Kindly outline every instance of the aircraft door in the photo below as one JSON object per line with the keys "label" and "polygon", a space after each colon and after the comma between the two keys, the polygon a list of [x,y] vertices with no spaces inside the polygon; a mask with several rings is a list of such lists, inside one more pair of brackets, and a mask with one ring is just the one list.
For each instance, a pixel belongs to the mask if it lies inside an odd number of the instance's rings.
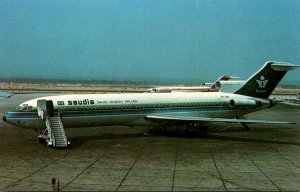
{"label": "aircraft door", "polygon": [[53,101],[51,100],[47,100],[46,103],[46,108],[47,112],[51,118],[52,117],[54,116],[54,110]]}

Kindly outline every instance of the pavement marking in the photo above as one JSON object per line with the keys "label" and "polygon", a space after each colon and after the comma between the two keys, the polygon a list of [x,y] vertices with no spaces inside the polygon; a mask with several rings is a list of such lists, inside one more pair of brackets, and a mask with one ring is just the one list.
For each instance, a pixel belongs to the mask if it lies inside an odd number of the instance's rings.
{"label": "pavement marking", "polygon": [[120,187],[121,187],[123,183],[126,179],[132,169],[136,163],[139,158],[142,154],[145,148],[145,147],[148,143],[148,138],[147,138],[142,148],[142,149],[135,159],[135,160],[132,165],[129,169],[125,176],[124,177],[115,191],[118,191]]}
{"label": "pavement marking", "polygon": [[279,191],[281,191],[277,185],[276,185],[274,181],[272,181],[272,180],[260,167],[256,164],[254,160],[251,159],[251,157],[249,157],[249,160],[255,165],[258,170],[260,170],[260,172],[261,172],[265,175],[266,179],[267,177],[268,179],[278,190]]}
{"label": "pavement marking", "polygon": [[177,156],[178,152],[177,154],[178,148],[178,144],[175,151],[175,162],[173,174],[172,185],[172,191],[174,191],[174,187],[175,177],[176,172],[177,160]]}
{"label": "pavement marking", "polygon": [[70,181],[62,187],[61,188],[60,190],[62,190],[70,184],[77,178],[82,174],[88,169],[95,164],[98,160],[102,158],[104,153],[100,155],[97,159],[84,169],[78,174]]}
{"label": "pavement marking", "polygon": [[[24,177],[9,185],[1,189],[0,189],[1,191],[6,189],[16,184],[17,183],[18,183],[27,178],[28,178],[38,172],[47,167],[53,163],[57,162],[58,161],[63,158],[65,154],[63,155],[62,156],[62,157],[55,160],[48,164],[47,164],[39,169],[36,170]],[[68,151],[67,154],[68,154],[72,151]]]}
{"label": "pavement marking", "polygon": [[212,152],[210,152],[210,154],[213,160],[214,164],[215,167],[217,171],[222,182],[223,186],[226,192],[227,191],[228,191],[226,186],[225,183],[225,182],[217,166],[216,161],[214,157]]}
{"label": "pavement marking", "polygon": [[279,156],[281,156],[285,159],[296,167],[300,169],[300,167],[293,162],[288,158],[287,159],[286,155],[284,155],[275,148],[272,146],[271,147],[277,152],[279,152],[277,153],[281,155]]}

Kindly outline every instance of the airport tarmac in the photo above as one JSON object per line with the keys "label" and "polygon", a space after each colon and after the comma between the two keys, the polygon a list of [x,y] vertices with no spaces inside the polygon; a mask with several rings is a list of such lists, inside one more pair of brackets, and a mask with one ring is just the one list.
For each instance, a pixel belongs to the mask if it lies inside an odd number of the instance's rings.
{"label": "airport tarmac", "polygon": [[[0,191],[52,191],[51,178],[59,179],[60,190],[65,191],[254,191],[300,191],[300,183],[300,107],[279,104],[275,107],[257,112],[247,116],[253,119],[260,119],[290,121],[299,123],[295,125],[250,125],[251,130],[246,132],[240,124],[226,124],[222,123],[212,124],[207,133],[192,131],[187,134],[178,129],[172,130],[167,134],[155,127],[124,127],[118,126],[95,128],[66,129],[71,146],[65,149],[54,149],[37,143],[37,134],[32,130],[17,128],[0,120]],[[21,94],[15,95],[0,102],[0,115],[14,108],[22,102],[45,94]]]}

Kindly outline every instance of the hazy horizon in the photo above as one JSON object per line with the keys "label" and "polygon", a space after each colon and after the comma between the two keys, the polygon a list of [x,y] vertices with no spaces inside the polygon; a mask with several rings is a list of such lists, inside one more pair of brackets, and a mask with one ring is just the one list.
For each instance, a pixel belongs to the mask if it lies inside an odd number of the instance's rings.
{"label": "hazy horizon", "polygon": [[[204,80],[192,80],[188,81],[186,80],[184,81],[175,79],[155,80],[144,80],[126,79],[128,80],[120,79],[96,79],[64,78],[0,78],[0,83],[4,82],[7,83],[44,83],[71,84],[134,84],[145,85],[149,84],[166,85],[173,85],[194,86],[202,86],[206,83],[212,83],[216,80],[202,79]],[[285,85],[294,86],[300,86],[300,81],[294,81],[287,80],[279,82],[279,86]]]}
{"label": "hazy horizon", "polygon": [[[300,19],[300,1],[296,0],[284,1],[279,0],[269,1],[254,0],[250,1],[235,0],[227,1],[216,0],[212,1],[204,0],[185,1],[173,0],[160,1],[154,0],[126,0],[122,1],[106,0],[71,1],[61,0],[46,0],[42,1],[26,0],[22,1],[14,0],[1,0],[0,5],[0,56],[1,78],[86,79],[128,81],[160,81],[188,83],[193,82],[213,81],[221,75],[232,75],[246,79],[260,68],[267,60],[283,61],[300,65]],[[288,73],[281,83],[294,82],[300,83],[300,69]]]}

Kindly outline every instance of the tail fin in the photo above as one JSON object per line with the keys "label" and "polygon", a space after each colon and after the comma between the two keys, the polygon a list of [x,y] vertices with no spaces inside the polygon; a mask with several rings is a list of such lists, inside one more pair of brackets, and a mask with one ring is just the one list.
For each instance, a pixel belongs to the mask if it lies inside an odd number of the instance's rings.
{"label": "tail fin", "polygon": [[269,61],[265,63],[265,64],[262,68],[249,78],[245,84],[245,85],[235,92],[237,94],[267,99],[280,81],[283,78],[287,71],[295,69],[300,66],[282,62]]}

